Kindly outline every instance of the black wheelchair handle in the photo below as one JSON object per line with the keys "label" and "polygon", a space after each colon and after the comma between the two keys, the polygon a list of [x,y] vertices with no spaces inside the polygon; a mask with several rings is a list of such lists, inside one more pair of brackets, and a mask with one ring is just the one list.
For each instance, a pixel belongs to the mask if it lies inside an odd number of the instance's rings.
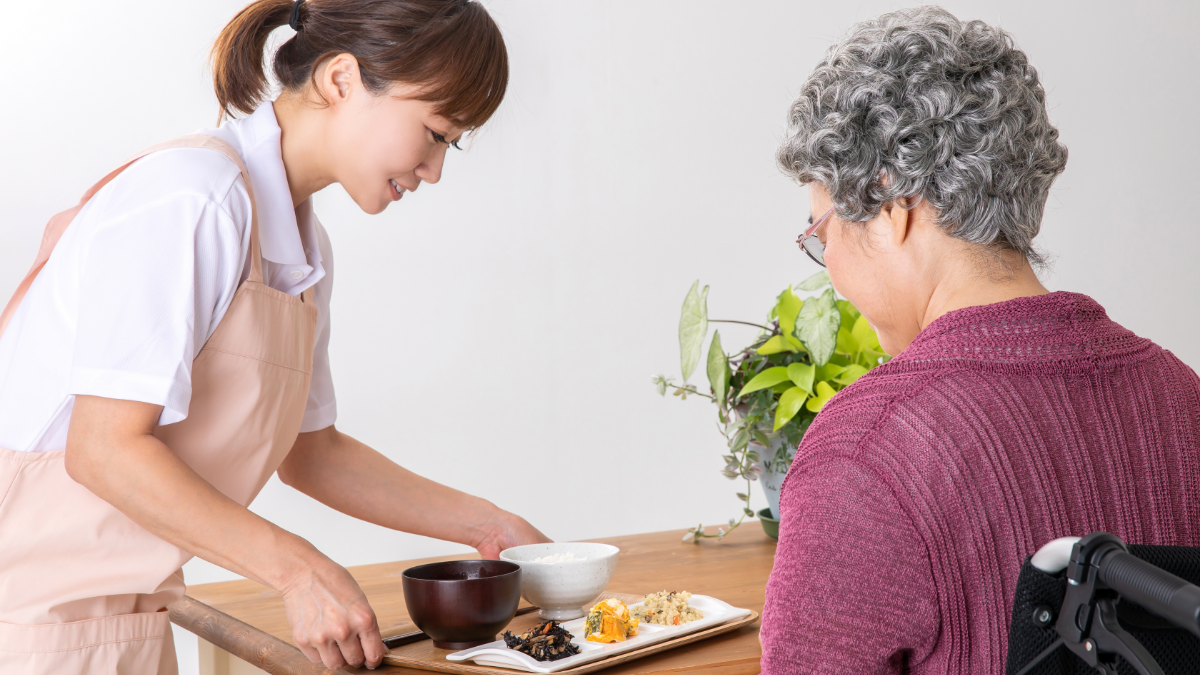
{"label": "black wheelchair handle", "polygon": [[1097,565],[1097,577],[1103,584],[1116,591],[1123,599],[1133,602],[1200,637],[1200,588],[1174,575],[1160,569],[1125,551],[1114,550],[1102,556]]}

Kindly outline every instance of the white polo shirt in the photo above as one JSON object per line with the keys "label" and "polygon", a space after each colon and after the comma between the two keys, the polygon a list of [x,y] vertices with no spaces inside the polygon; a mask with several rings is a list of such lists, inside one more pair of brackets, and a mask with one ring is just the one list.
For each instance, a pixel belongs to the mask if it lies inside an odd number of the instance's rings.
{"label": "white polo shirt", "polygon": [[[17,310],[0,342],[0,448],[32,452],[64,449],[75,394],[145,402],[162,406],[160,426],[186,419],[191,395],[191,364],[224,315],[240,282],[249,275],[250,200],[237,166],[212,150],[187,148],[160,151],[137,161],[97,193],[75,217]],[[312,382],[301,431],[316,431],[335,423],[336,407],[328,357],[329,313],[333,266],[331,246],[308,201],[294,208],[281,155],[280,130],[270,101],[249,117],[197,132],[219,136],[234,146],[246,165],[256,197],[265,281],[270,287],[295,295],[313,286],[318,318]],[[2,289],[1,305],[12,289]],[[70,195],[64,195],[63,208],[70,206]]]}

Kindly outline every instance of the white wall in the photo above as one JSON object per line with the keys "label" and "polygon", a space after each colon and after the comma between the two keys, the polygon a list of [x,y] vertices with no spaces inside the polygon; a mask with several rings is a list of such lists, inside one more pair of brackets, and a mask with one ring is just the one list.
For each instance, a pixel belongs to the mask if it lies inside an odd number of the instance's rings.
{"label": "white wall", "polygon": [[[907,2],[656,2],[491,0],[488,4],[506,34],[513,65],[508,99],[469,151],[449,158],[441,185],[427,186],[375,219],[363,215],[337,186],[317,195],[317,208],[334,241],[338,270],[331,349],[340,408],[339,426],[413,469],[526,515],[553,538],[580,539],[720,522],[737,512],[734,486],[719,476],[722,446],[708,403],[659,399],[649,377],[679,372],[675,332],[681,299],[694,278],[711,285],[711,316],[757,320],[780,289],[815,271],[792,242],[808,214],[806,194],[777,173],[772,157],[790,97],[829,44],[852,23]],[[1194,214],[1200,144],[1196,129],[1199,12],[1193,3],[1058,3],[1052,2],[947,2],[961,18],[983,18],[1011,31],[1039,69],[1071,159],[1050,198],[1040,243],[1058,259],[1047,285],[1092,294],[1119,321],[1199,367],[1200,237]],[[244,1],[103,3],[62,0],[53,4],[8,2],[0,50],[7,88],[0,123],[4,162],[0,163],[0,293],[6,298],[33,257],[43,223],[123,157],[151,143],[210,124],[216,115],[204,62],[211,40]],[[390,532],[334,513],[273,481],[252,507],[348,565],[465,551],[461,546]],[[192,584],[231,577],[224,571],[197,560],[186,568]],[[663,478],[680,487],[669,500],[646,497]],[[589,518],[602,488],[622,497]],[[180,640],[185,671],[194,666],[194,641]],[[727,347],[751,336],[722,328]]]}

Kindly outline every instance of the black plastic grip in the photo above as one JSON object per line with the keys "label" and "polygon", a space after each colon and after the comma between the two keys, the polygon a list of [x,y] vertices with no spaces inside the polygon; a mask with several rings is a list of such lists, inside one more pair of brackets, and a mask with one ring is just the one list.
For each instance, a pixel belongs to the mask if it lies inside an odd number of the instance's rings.
{"label": "black plastic grip", "polygon": [[1119,593],[1122,598],[1138,604],[1148,611],[1200,636],[1200,588],[1133,555],[1122,551],[1115,551],[1103,556],[1098,565],[1098,577],[1101,582]]}

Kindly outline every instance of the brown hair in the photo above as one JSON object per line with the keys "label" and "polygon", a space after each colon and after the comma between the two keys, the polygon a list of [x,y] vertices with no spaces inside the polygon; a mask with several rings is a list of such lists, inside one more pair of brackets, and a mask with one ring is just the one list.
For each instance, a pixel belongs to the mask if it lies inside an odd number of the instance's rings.
{"label": "brown hair", "polygon": [[[435,113],[465,129],[478,128],[496,111],[504,96],[508,78],[507,50],[498,27],[480,3],[470,0],[308,0],[299,7],[300,30],[274,53],[273,72],[285,91],[299,90],[315,77],[317,64],[342,52],[356,57],[365,88],[372,93],[381,93],[396,81],[421,87],[420,100],[436,103]],[[222,116],[253,112],[270,92],[264,66],[264,50],[269,34],[277,27],[288,25],[294,6],[293,0],[255,0],[235,16],[216,39],[212,52],[214,86]]]}

